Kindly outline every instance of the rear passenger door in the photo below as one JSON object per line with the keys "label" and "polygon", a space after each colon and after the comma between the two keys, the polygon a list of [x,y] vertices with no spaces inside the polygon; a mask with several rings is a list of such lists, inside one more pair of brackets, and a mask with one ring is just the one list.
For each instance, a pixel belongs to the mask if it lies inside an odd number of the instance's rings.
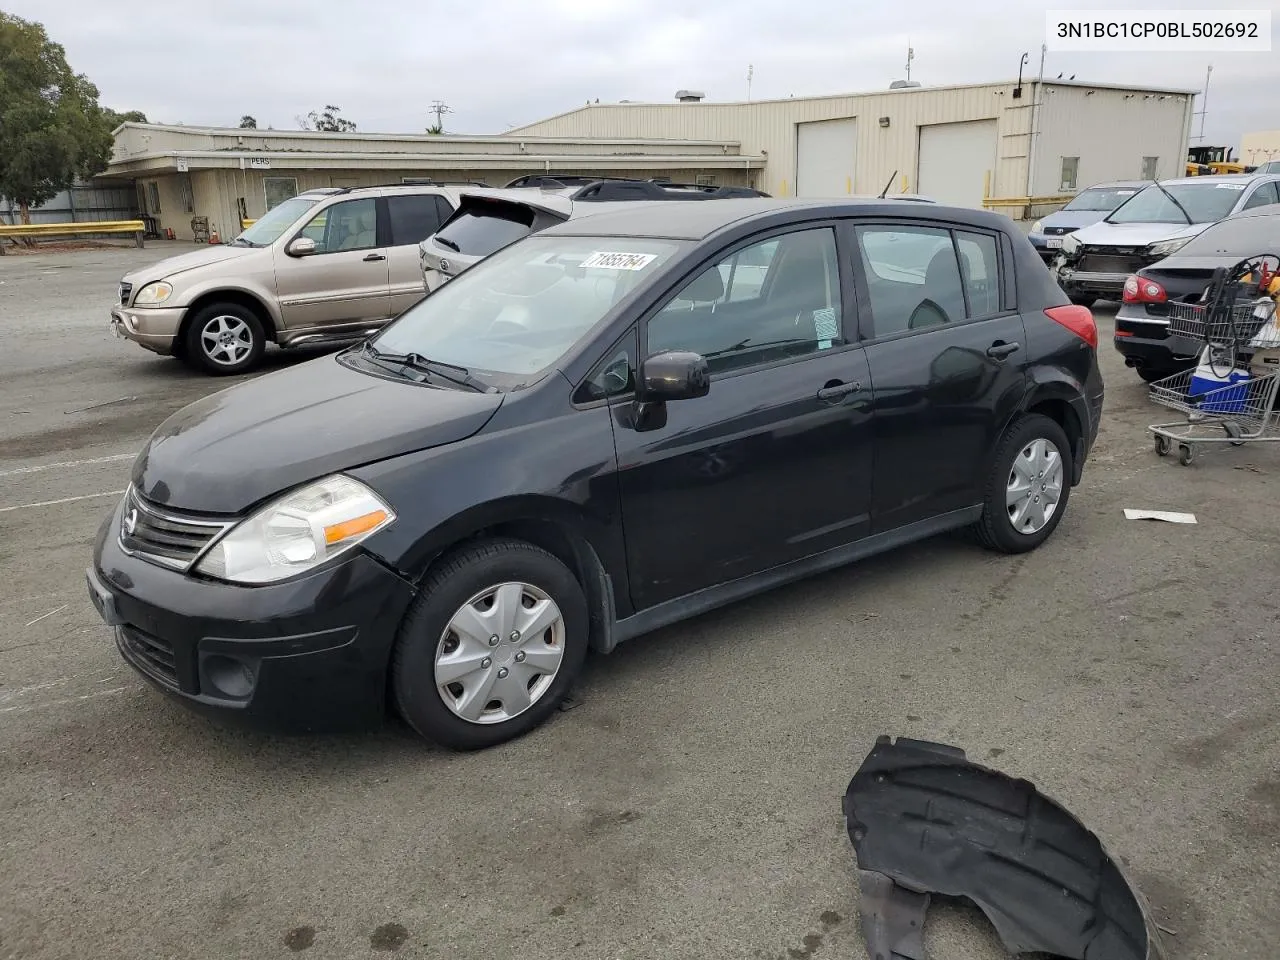
{"label": "rear passenger door", "polygon": [[880,532],[979,503],[994,444],[1025,393],[1026,336],[1007,275],[1012,269],[999,233],[914,221],[861,223],[852,228],[862,327],[870,370],[876,455],[871,506],[873,531]]}
{"label": "rear passenger door", "polygon": [[[425,294],[422,263],[419,245],[425,238],[435,233],[452,210],[441,196],[431,194],[389,194],[385,199],[388,230],[389,287],[391,314],[394,318],[419,301]],[[447,212],[442,219],[442,206]]]}

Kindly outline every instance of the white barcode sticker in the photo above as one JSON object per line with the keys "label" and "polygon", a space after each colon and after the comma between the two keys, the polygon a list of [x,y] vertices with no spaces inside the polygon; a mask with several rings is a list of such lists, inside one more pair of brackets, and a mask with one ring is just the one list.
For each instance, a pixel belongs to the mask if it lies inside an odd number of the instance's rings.
{"label": "white barcode sticker", "polygon": [[836,312],[832,307],[814,311],[813,318],[816,336],[819,340],[819,349],[827,349],[831,347],[833,342],[839,335],[839,326],[837,321]]}
{"label": "white barcode sticker", "polygon": [[1224,182],[1215,184],[1215,188],[1222,189],[1241,191],[1245,189],[1246,185],[1245,183],[1233,182]]}
{"label": "white barcode sticker", "polygon": [[584,268],[606,269],[636,271],[641,270],[656,259],[656,255],[618,252],[594,252],[580,265]]}

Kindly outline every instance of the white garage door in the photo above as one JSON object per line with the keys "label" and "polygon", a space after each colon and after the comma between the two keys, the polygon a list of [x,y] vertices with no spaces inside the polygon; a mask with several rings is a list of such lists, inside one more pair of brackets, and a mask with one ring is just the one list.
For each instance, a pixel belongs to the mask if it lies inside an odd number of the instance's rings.
{"label": "white garage door", "polygon": [[797,124],[797,173],[795,195],[801,197],[830,197],[843,196],[852,192],[856,143],[856,119],[844,119],[810,122]]}
{"label": "white garage door", "polygon": [[980,208],[984,197],[984,181],[989,173],[994,179],[997,137],[995,120],[949,123],[921,126],[919,130],[919,151],[916,192],[937,202],[963,207]]}

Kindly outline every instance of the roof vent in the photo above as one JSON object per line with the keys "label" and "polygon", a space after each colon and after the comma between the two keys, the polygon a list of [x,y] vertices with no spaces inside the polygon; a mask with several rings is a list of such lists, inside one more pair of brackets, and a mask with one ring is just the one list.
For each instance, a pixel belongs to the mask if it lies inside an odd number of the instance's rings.
{"label": "roof vent", "polygon": [[895,89],[918,88],[922,85],[919,81],[905,80],[896,80],[891,82],[889,89],[893,90]]}
{"label": "roof vent", "polygon": [[675,96],[678,101],[683,102],[701,102],[705,97],[705,93],[701,91],[682,89],[676,92]]}

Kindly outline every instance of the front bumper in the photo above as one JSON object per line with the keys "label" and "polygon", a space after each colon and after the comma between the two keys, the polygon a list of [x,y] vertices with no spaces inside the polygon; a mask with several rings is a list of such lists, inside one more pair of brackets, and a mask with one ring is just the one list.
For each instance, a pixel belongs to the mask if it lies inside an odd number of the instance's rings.
{"label": "front bumper", "polygon": [[163,355],[173,355],[175,340],[186,311],[186,307],[164,308],[140,308],[116,307],[111,310],[110,326],[114,335],[131,340],[151,351]]}
{"label": "front bumper", "polygon": [[1063,235],[1048,236],[1044,234],[1029,233],[1028,238],[1044,262],[1051,263],[1061,251]]}
{"label": "front bumper", "polygon": [[1063,289],[1070,295],[1082,294],[1095,295],[1105,299],[1119,300],[1123,294],[1124,284],[1130,274],[1080,271],[1064,267],[1059,274],[1059,282]]}
{"label": "front bumper", "polygon": [[413,586],[364,552],[356,551],[341,563],[286,582],[260,587],[246,587],[190,577],[126,554],[118,543],[119,505],[98,532],[92,566],[85,572],[91,600],[113,631],[121,657],[155,686],[197,711],[257,728],[286,732],[339,731],[374,727],[385,717],[387,668],[396,630],[415,593]]}

